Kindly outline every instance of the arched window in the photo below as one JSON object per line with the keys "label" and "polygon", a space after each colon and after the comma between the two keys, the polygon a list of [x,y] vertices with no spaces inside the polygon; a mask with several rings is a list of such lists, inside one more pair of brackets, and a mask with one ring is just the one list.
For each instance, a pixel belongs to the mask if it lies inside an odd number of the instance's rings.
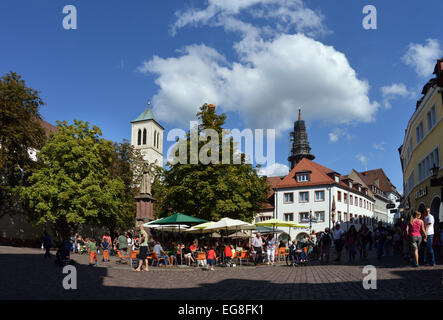
{"label": "arched window", "polygon": [[159,138],[160,134],[158,132],[157,137],[157,148],[159,148]]}
{"label": "arched window", "polygon": [[146,145],[146,135],[147,133],[145,128],[143,131],[143,145]]}
{"label": "arched window", "polygon": [[141,145],[141,131],[139,128],[138,132],[138,136],[137,143],[139,145]]}
{"label": "arched window", "polygon": [[156,145],[156,137],[157,133],[158,132],[154,131],[154,139],[153,144],[155,148]]}

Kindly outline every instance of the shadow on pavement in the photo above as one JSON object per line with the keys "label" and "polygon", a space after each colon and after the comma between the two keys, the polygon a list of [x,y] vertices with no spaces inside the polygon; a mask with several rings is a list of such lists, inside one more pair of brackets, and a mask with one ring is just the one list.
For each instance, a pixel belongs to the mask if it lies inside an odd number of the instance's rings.
{"label": "shadow on pavement", "polygon": [[[143,273],[138,277],[134,277],[135,272],[127,270],[114,270],[111,275],[109,269],[105,267],[92,267],[82,264],[76,264],[78,279],[77,290],[63,290],[62,281],[65,276],[62,272],[62,268],[55,265],[53,256],[52,260],[44,259],[42,255],[32,254],[1,254],[0,259],[1,274],[0,279],[1,288],[0,293],[0,299],[88,299],[98,299],[191,300],[277,300],[300,299],[335,300],[424,299],[442,299],[442,269],[393,270],[393,279],[377,280],[377,290],[364,290],[361,281],[338,281],[327,283],[307,283],[301,278],[296,275],[300,268],[285,267],[284,275],[288,274],[287,282],[281,283],[276,283],[266,280],[254,280],[230,278],[211,283],[203,283],[208,282],[208,277],[190,286],[189,282],[183,285],[180,280],[189,276],[190,272],[174,272],[175,282],[166,284],[160,288],[150,287],[149,282],[159,275],[168,273],[168,271]],[[110,285],[108,281],[117,282],[116,275],[123,278],[122,284],[130,283],[131,287],[126,286]],[[235,278],[235,272],[230,275]]]}

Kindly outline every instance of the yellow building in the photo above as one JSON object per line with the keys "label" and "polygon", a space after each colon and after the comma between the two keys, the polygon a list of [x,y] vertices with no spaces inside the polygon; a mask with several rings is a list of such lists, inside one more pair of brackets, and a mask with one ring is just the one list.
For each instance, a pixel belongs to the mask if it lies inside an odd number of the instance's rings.
{"label": "yellow building", "polygon": [[409,121],[405,133],[403,144],[399,149],[403,175],[404,193],[404,199],[402,204],[407,214],[416,209],[421,211],[429,207],[436,221],[443,221],[443,207],[442,202],[443,194],[443,165],[441,153],[443,144],[443,58],[438,60],[434,70],[435,78],[430,79],[424,87],[422,92],[423,96],[417,103],[416,109]]}

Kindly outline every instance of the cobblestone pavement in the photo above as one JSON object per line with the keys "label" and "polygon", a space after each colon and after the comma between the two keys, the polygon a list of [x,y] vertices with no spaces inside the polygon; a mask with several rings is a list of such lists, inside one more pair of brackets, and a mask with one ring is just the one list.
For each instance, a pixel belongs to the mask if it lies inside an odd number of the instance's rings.
{"label": "cobblestone pavement", "polygon": [[[0,247],[0,299],[130,299],[231,300],[235,299],[244,300],[276,299],[280,300],[297,299],[339,300],[358,299],[368,300],[389,299],[442,299],[442,275],[443,267],[441,263],[434,267],[423,266],[418,268],[407,266],[398,257],[385,257],[380,261],[371,258],[365,263],[350,265],[335,263],[324,265],[317,264],[301,267],[289,267],[282,264],[275,266],[246,266],[231,268],[217,267],[215,271],[206,271],[195,267],[185,268],[177,268],[151,267],[149,272],[134,272],[128,266],[116,263],[117,257],[111,257],[111,262],[107,263],[101,262],[95,267],[88,266],[88,255],[73,255],[76,264],[78,280],[77,290],[64,290],[62,284],[64,276],[61,268],[54,264],[54,259],[44,259],[42,251],[38,249],[7,247]],[[362,284],[363,276],[363,266],[369,264],[375,265],[377,269],[377,290],[365,290]]]}

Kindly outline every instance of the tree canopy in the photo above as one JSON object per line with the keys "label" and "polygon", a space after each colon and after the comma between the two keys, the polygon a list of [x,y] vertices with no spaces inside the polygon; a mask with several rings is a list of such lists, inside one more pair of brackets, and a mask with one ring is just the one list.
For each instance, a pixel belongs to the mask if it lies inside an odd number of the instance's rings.
{"label": "tree canopy", "polygon": [[32,210],[30,220],[35,224],[51,224],[62,237],[77,229],[82,224],[88,224],[96,226],[114,226],[127,222],[131,209],[128,205],[128,194],[124,183],[125,170],[111,170],[113,157],[118,157],[112,143],[102,138],[100,129],[95,126],[90,127],[88,122],[74,120],[74,125],[66,122],[56,122],[59,132],[51,136],[38,155],[39,168],[29,178],[30,186],[21,188],[21,195]]}
{"label": "tree canopy", "polygon": [[[181,212],[204,219],[216,221],[223,217],[227,217],[250,221],[261,208],[266,199],[269,186],[265,177],[259,177],[253,165],[246,163],[244,154],[238,151],[232,139],[223,128],[226,118],[225,114],[217,114],[214,107],[204,103],[197,115],[200,121],[198,128],[189,131],[184,139],[178,139],[174,156],[176,160],[186,147],[186,157],[187,163],[167,163],[170,169],[163,172],[163,179],[157,179],[153,185],[154,196],[157,200],[156,215],[165,216],[172,212]],[[200,158],[196,159],[191,153],[191,135],[201,135],[205,129],[211,129],[217,133],[217,137],[208,137],[206,142],[202,139],[198,141],[198,149],[201,154],[220,159],[220,163],[207,163]],[[221,161],[223,152],[227,152],[230,161],[228,165]],[[239,156],[240,160],[238,164],[233,164],[234,156]],[[223,141],[227,141],[228,151],[222,149]],[[190,162],[193,156],[195,163]]]}
{"label": "tree canopy", "polygon": [[15,191],[17,187],[26,185],[29,176],[32,170],[36,165],[29,155],[28,151],[33,149],[37,150],[41,148],[45,141],[45,133],[40,123],[41,119],[39,109],[44,103],[40,97],[38,91],[26,86],[25,82],[18,73],[10,72],[0,78],[0,217],[6,214],[11,214],[21,210],[18,197]]}

